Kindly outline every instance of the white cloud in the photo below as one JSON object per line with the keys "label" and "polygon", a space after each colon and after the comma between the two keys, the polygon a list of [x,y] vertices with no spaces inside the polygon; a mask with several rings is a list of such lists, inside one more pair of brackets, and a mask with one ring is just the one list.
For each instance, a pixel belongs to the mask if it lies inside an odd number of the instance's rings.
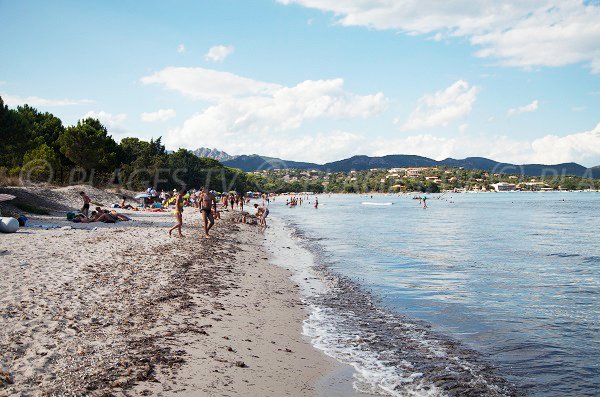
{"label": "white cloud", "polygon": [[[235,152],[230,146],[223,146],[223,143],[248,142],[245,138],[251,136],[250,142],[256,141],[262,144],[273,139],[273,134],[279,134],[299,128],[305,121],[323,118],[367,118],[381,113],[387,107],[387,100],[382,93],[362,96],[345,91],[343,79],[321,80],[308,80],[291,87],[249,79],[229,73],[199,68],[167,68],[141,79],[144,84],[159,84],[168,89],[175,90],[190,98],[212,102],[210,106],[201,110],[190,118],[179,128],[168,131],[164,142],[171,147],[196,147],[200,141],[203,146],[218,147]],[[296,141],[295,134],[291,134],[292,139],[286,141],[285,146]]]}
{"label": "white cloud", "polygon": [[527,113],[536,111],[539,107],[539,101],[537,100],[533,100],[532,102],[526,105],[520,107],[508,109],[507,114],[508,116],[512,116],[517,115],[523,113]]}
{"label": "white cloud", "polygon": [[546,163],[550,161],[559,163],[572,161],[585,163],[593,166],[600,165],[600,122],[592,130],[572,134],[561,137],[554,135],[547,135],[532,142],[531,147],[534,154],[532,159],[536,162]]}
{"label": "white cloud", "polygon": [[475,86],[471,87],[468,82],[462,80],[458,80],[446,89],[438,91],[433,94],[426,94],[419,100],[416,108],[411,114],[408,119],[400,128],[405,131],[412,130],[416,130],[441,126],[446,126],[452,121],[463,117],[469,114],[476,99],[476,96],[479,89]]}
{"label": "white cloud", "polygon": [[200,100],[215,101],[233,97],[260,95],[271,95],[281,87],[276,84],[262,82],[239,76],[231,73],[201,68],[168,67],[149,76],[146,76],[141,79],[142,84],[158,84],[163,86],[168,89],[177,91],[186,96],[192,99]]}
{"label": "white cloud", "polygon": [[492,57],[500,60],[502,64],[521,67],[558,66],[582,62],[589,63],[593,73],[600,73],[600,7],[577,0],[481,0],[477,1],[465,0],[386,0],[277,0],[283,4],[297,3],[304,6],[334,13],[339,24],[346,26],[365,26],[370,28],[399,30],[410,35],[433,34],[433,40],[456,37],[467,37],[472,44],[479,48],[475,55],[481,57]]}
{"label": "white cloud", "polygon": [[158,111],[152,112],[146,112],[142,113],[140,117],[142,121],[147,122],[165,121],[175,117],[177,112],[173,109],[159,109]]}
{"label": "white cloud", "polygon": [[177,47],[177,52],[181,54],[186,52],[187,51],[185,45],[183,44],[179,44]]}
{"label": "white cloud", "polygon": [[366,140],[362,135],[341,131],[335,131],[327,133],[307,134],[298,135],[291,133],[278,134],[269,139],[253,134],[244,135],[237,139],[224,139],[215,141],[218,147],[231,154],[258,154],[276,157],[286,160],[306,161],[319,163],[323,163],[348,157],[355,152],[357,147],[364,144]]}
{"label": "white cloud", "polygon": [[208,52],[205,54],[205,58],[207,61],[218,62],[222,62],[230,55],[234,52],[234,47],[232,46],[217,45],[210,48]]}
{"label": "white cloud", "polygon": [[93,101],[88,99],[75,100],[71,99],[51,99],[43,98],[35,96],[23,97],[8,95],[1,95],[5,103],[10,106],[15,106],[27,104],[31,106],[41,106],[56,107],[77,105],[93,103]]}
{"label": "white cloud", "polygon": [[83,115],[81,119],[90,118],[94,118],[99,120],[106,128],[108,132],[112,135],[114,139],[119,140],[124,137],[128,136],[129,131],[127,129],[123,124],[127,118],[127,115],[123,113],[119,114],[113,114],[103,111],[95,112],[97,111],[90,111]]}

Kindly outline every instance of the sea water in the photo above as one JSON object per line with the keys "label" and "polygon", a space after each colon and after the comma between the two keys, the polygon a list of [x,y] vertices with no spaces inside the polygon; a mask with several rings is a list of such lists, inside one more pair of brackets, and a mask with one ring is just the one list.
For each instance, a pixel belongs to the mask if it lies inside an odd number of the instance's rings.
{"label": "sea water", "polygon": [[296,282],[303,286],[311,311],[303,329],[318,349],[355,367],[355,388],[372,394],[407,395],[482,395],[587,396],[598,395],[600,388],[600,203],[600,193],[551,193],[448,194],[428,195],[426,210],[410,195],[319,195],[319,209],[314,209],[312,197],[293,209],[285,205],[285,196],[270,204],[273,226],[290,234],[296,245],[287,249],[287,263],[293,263],[299,246],[311,253],[311,264],[297,268]]}

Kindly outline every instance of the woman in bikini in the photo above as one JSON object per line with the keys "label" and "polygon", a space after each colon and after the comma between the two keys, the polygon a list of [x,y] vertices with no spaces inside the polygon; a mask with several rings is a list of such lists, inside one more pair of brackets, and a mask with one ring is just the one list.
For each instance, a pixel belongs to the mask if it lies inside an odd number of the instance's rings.
{"label": "woman in bikini", "polygon": [[173,235],[172,234],[172,231],[176,229],[178,230],[179,237],[183,237],[181,230],[182,226],[182,217],[184,204],[183,201],[183,194],[181,193],[177,193],[175,201],[175,207],[174,214],[177,221],[177,224],[170,229],[169,232],[169,236]]}

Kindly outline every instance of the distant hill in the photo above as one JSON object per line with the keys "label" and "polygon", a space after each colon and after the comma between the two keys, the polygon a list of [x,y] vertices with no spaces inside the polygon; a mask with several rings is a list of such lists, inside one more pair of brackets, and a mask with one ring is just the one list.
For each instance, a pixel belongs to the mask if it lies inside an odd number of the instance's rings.
{"label": "distant hill", "polygon": [[389,155],[381,157],[359,156],[354,156],[350,158],[333,162],[327,163],[321,166],[320,169],[335,172],[340,171],[347,172],[353,170],[360,171],[375,168],[419,167],[426,167],[438,165],[438,162],[429,158],[415,155]]}
{"label": "distant hill", "polygon": [[282,169],[321,169],[322,166],[312,163],[289,161],[270,157],[255,155],[241,155],[226,161],[221,162],[226,166],[239,169],[243,171],[248,172],[259,170]]}
{"label": "distant hill", "polygon": [[379,157],[363,156],[355,156],[345,159],[320,165],[313,163],[290,161],[258,155],[242,155],[226,161],[222,161],[224,165],[242,170],[246,172],[269,169],[313,169],[322,171],[337,172],[362,171],[374,168],[428,167],[439,166],[462,167],[468,169],[474,169],[496,173],[519,174],[534,176],[549,175],[569,175],[591,177],[600,179],[600,167],[587,168],[576,163],[566,163],[550,165],[536,164],[522,164],[522,165],[498,162],[490,159],[479,157],[470,157],[463,159],[457,159],[449,158],[439,161],[434,160],[426,157],[414,155],[390,155]]}
{"label": "distant hill", "polygon": [[226,153],[227,152],[220,151],[216,149],[213,149],[202,147],[195,150],[190,151],[197,156],[203,158],[211,158],[222,162],[232,160],[237,156],[232,156]]}
{"label": "distant hill", "polygon": [[552,165],[534,164],[524,164],[520,165],[497,162],[489,159],[477,157],[471,157],[460,160],[449,158],[438,162],[442,165],[446,165],[456,167],[462,167],[470,169],[475,169],[494,172],[497,173],[530,175],[535,176],[556,174],[557,175],[570,175],[583,176],[589,169],[576,163],[564,163]]}

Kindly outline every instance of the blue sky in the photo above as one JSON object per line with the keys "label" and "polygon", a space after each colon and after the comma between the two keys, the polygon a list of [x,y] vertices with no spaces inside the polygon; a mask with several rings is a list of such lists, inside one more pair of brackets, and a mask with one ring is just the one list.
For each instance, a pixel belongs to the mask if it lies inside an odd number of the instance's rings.
{"label": "blue sky", "polygon": [[235,154],[257,153],[293,160],[324,162],[359,154],[378,155],[404,153],[424,155],[440,159],[447,157],[486,156],[500,161],[553,163],[573,161],[589,166],[600,165],[600,7],[578,1],[467,1],[399,0],[395,2],[356,0],[154,1],[0,1],[0,95],[11,108],[25,102],[59,116],[68,126],[84,116],[99,117],[116,139],[131,135],[146,139],[162,136],[168,148],[209,146]]}

